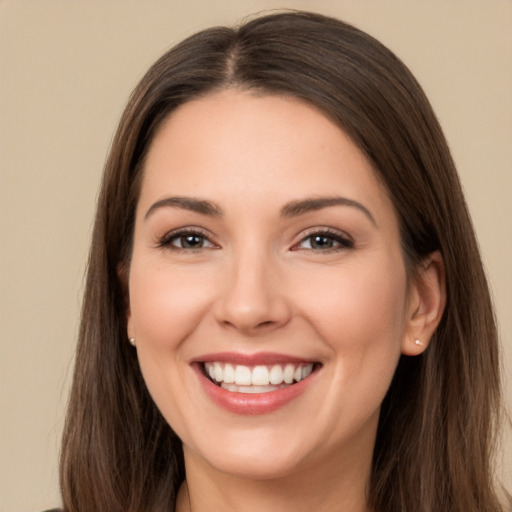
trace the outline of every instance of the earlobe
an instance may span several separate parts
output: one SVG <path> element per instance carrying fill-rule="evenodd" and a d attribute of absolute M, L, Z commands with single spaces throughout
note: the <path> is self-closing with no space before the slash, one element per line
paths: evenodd
<path fill-rule="evenodd" d="M 129 303 L 129 299 L 126 302 L 126 331 L 129 343 L 134 347 L 136 346 L 135 328 L 133 324 L 133 318 L 131 314 Z"/>
<path fill-rule="evenodd" d="M 441 320 L 446 303 L 446 290 L 444 262 L 439 250 L 428 256 L 419 266 L 412 279 L 411 287 L 409 295 L 409 308 L 406 321 L 406 327 L 402 344 L 402 354 L 414 356 L 422 353 L 426 350 L 433 335 Z"/>
<path fill-rule="evenodd" d="M 135 339 L 134 329 L 132 323 L 132 318 L 131 313 L 127 310 L 126 317 L 127 335 L 129 340 Z"/>

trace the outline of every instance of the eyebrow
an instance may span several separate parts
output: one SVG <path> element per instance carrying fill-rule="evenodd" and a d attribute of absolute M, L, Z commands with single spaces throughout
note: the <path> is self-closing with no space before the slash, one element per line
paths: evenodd
<path fill-rule="evenodd" d="M 337 196 L 330 197 L 308 198 L 302 200 L 292 201 L 284 206 L 281 211 L 281 217 L 293 217 L 332 206 L 347 206 L 356 208 L 363 212 L 370 221 L 377 227 L 377 224 L 373 215 L 364 205 L 357 201 L 348 198 Z"/>
<path fill-rule="evenodd" d="M 223 213 L 220 207 L 209 201 L 191 197 L 174 196 L 172 197 L 165 198 L 154 203 L 147 211 L 144 218 L 146 219 L 157 210 L 163 207 L 172 207 L 179 208 L 195 212 L 203 215 L 215 217 L 221 217 Z"/>
<path fill-rule="evenodd" d="M 299 216 L 314 211 L 329 207 L 338 206 L 347 206 L 356 208 L 363 212 L 370 221 L 376 226 L 378 226 L 372 214 L 364 205 L 357 201 L 348 198 L 337 196 L 332 197 L 315 197 L 292 201 L 288 203 L 282 208 L 280 213 L 281 217 L 289 218 Z M 155 202 L 147 211 L 144 218 L 146 219 L 157 210 L 164 207 L 170 207 L 183 209 L 195 212 L 204 215 L 214 217 L 221 217 L 225 214 L 220 207 L 211 201 L 192 197 L 176 196 L 172 196 Z"/>

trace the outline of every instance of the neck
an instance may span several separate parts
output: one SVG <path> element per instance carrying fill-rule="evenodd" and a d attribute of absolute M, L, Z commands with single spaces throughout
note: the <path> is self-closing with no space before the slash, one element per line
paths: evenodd
<path fill-rule="evenodd" d="M 332 512 L 336 511 L 351 512 L 369 512 L 367 504 L 367 491 L 371 465 L 371 456 L 341 461 L 337 460 L 308 467 L 281 478 L 263 479 L 253 479 L 230 475 L 217 471 L 195 455 L 188 453 L 185 448 L 187 479 L 180 490 L 175 512 L 203 512 L 211 510 L 222 510 L 226 512 L 257 512 L 264 510 L 275 512 L 287 512 L 292 509 L 296 512 Z"/>

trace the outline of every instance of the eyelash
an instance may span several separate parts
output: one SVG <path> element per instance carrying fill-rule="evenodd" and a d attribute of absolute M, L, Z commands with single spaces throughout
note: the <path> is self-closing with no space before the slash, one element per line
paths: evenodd
<path fill-rule="evenodd" d="M 216 247 L 209 239 L 207 234 L 201 230 L 197 228 L 194 229 L 183 229 L 175 231 L 168 233 L 161 239 L 158 245 L 159 247 L 166 248 L 177 251 L 198 251 L 202 249 Z M 203 243 L 207 242 L 211 245 L 204 247 L 191 247 L 187 248 L 173 245 L 173 242 L 181 239 L 182 240 L 187 237 L 195 237 L 203 239 Z"/>
<path fill-rule="evenodd" d="M 301 238 L 299 242 L 292 247 L 292 251 L 302 250 L 318 252 L 334 252 L 354 248 L 354 242 L 346 235 L 341 234 L 339 231 L 329 228 L 324 228 L 320 229 L 316 228 Z M 313 238 L 317 237 L 327 239 L 337 244 L 336 246 L 323 249 L 316 249 L 312 247 L 304 248 L 298 247 L 309 239 L 310 245 Z"/>
<path fill-rule="evenodd" d="M 354 248 L 354 243 L 351 239 L 337 231 L 329 228 L 324 228 L 320 230 L 316 229 L 302 237 L 300 241 L 291 248 L 292 251 L 304 250 L 318 252 L 334 252 Z M 184 229 L 167 233 L 159 242 L 158 246 L 164 248 L 168 248 L 175 251 L 198 251 L 204 249 L 217 247 L 209 239 L 207 234 L 201 230 L 197 229 Z M 172 243 L 181 239 L 182 244 L 186 237 L 195 237 L 203 240 L 203 245 L 206 241 L 210 245 L 199 247 L 178 247 Z M 311 242 L 314 237 L 328 239 L 331 243 L 338 244 L 333 247 L 329 247 L 322 249 L 311 247 Z M 306 248 L 302 248 L 299 246 L 308 240 L 310 241 L 310 247 Z"/>

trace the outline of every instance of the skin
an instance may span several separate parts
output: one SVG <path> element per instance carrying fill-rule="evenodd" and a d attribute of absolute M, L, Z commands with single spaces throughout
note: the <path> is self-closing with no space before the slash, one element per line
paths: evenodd
<path fill-rule="evenodd" d="M 241 90 L 225 90 L 185 104 L 172 113 L 152 142 L 145 168 L 136 215 L 133 252 L 129 273 L 128 335 L 135 338 L 140 365 L 149 390 L 160 411 L 184 443 L 187 480 L 180 493 L 177 510 L 274 511 L 367 511 L 366 493 L 380 408 L 401 354 L 417 355 L 425 349 L 444 308 L 443 267 L 438 253 L 426 260 L 416 279 L 408 279 L 401 250 L 398 221 L 390 198 L 367 159 L 342 130 L 312 106 L 289 97 L 252 94 Z M 276 352 L 317 362 L 318 369 L 301 395 L 272 413 L 252 415 L 235 414 L 216 405 L 205 392 L 190 361 L 211 352 Z M 294 201 L 337 196 L 358 203 L 327 206 L 299 214 L 282 216 L 282 208 Z M 211 201 L 223 215 L 206 215 L 162 200 L 175 196 Z M 194 248 L 182 248 L 181 229 L 199 229 Z M 329 229 L 323 245 L 315 245 L 313 236 Z"/>

